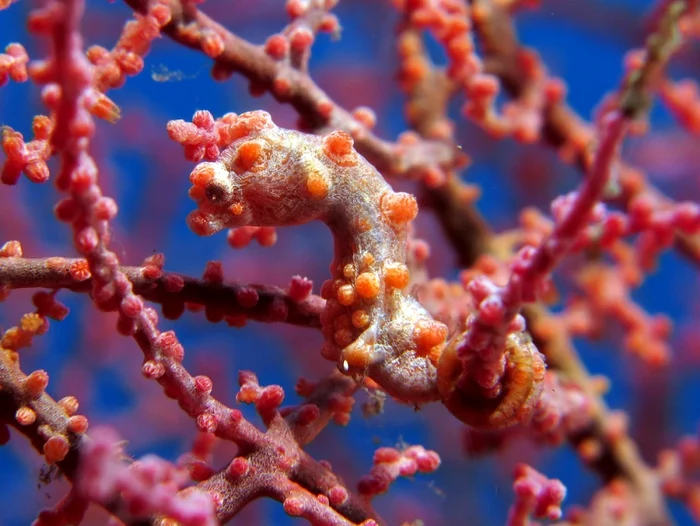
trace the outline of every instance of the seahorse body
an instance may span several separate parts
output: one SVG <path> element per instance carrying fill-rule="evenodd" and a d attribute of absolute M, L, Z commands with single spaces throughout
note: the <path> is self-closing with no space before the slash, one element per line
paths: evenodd
<path fill-rule="evenodd" d="M 405 261 L 406 224 L 417 215 L 417 204 L 413 195 L 393 191 L 373 166 L 354 150 L 352 137 L 338 130 L 321 137 L 278 128 L 266 112 L 256 111 L 240 115 L 230 131 L 235 139 L 216 162 L 201 163 L 192 171 L 190 196 L 198 203 L 198 209 L 188 216 L 188 225 L 196 234 L 209 235 L 226 228 L 245 226 L 273 226 L 296 225 L 320 219 L 329 226 L 334 236 L 335 256 L 330 268 L 332 278 L 323 284 L 321 294 L 328 301 L 321 317 L 322 329 L 325 337 L 324 356 L 337 362 L 341 370 L 348 373 L 367 374 L 392 395 L 405 401 L 420 403 L 440 399 L 436 377 L 436 365 L 447 336 L 447 326 L 434 320 L 416 300 L 403 293 L 410 277 Z"/>

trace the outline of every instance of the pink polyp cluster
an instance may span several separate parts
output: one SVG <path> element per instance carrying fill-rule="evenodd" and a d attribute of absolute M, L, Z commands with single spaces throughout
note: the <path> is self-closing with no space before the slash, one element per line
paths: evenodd
<path fill-rule="evenodd" d="M 437 470 L 441 462 L 439 455 L 433 451 L 427 450 L 422 446 L 410 446 L 402 451 L 389 447 L 382 447 L 375 452 L 373 461 L 374 465 L 370 473 L 362 478 L 358 484 L 359 493 L 366 498 L 372 498 L 387 491 L 391 485 L 399 476 L 410 477 L 418 473 L 430 473 Z"/>
<path fill-rule="evenodd" d="M 340 130 L 319 137 L 277 127 L 266 112 L 256 111 L 240 115 L 230 128 L 234 140 L 215 162 L 200 163 L 189 176 L 193 186 L 189 193 L 199 206 L 188 218 L 189 227 L 198 235 L 209 235 L 226 228 L 249 226 L 287 226 L 322 220 L 332 230 L 335 240 L 335 256 L 331 268 L 332 278 L 323 284 L 321 294 L 327 301 L 321 320 L 326 341 L 323 351 L 324 356 L 337 362 L 344 373 L 367 374 L 391 394 L 403 400 L 418 403 L 440 399 L 436 379 L 436 365 L 447 336 L 447 326 L 434 320 L 416 300 L 403 294 L 410 277 L 405 261 L 407 224 L 418 212 L 416 199 L 410 194 L 393 191 L 371 164 L 354 150 L 352 137 Z"/>

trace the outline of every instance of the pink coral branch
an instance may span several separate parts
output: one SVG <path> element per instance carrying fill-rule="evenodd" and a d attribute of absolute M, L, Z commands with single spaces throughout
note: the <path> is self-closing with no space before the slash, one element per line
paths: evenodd
<path fill-rule="evenodd" d="M 466 331 L 448 344 L 440 359 L 440 390 L 447 406 L 464 421 L 479 422 L 481 426 L 498 427 L 514 418 L 518 421 L 527 421 L 540 394 L 544 371 L 544 364 L 541 356 L 533 345 L 528 358 L 517 358 L 523 349 L 528 349 L 531 344 L 527 342 L 517 343 L 518 331 L 524 330 L 524 320 L 519 313 L 525 303 L 536 301 L 554 268 L 569 251 L 579 235 L 591 220 L 594 207 L 600 199 L 611 172 L 616 153 L 625 131 L 626 121 L 620 114 L 613 114 L 605 127 L 591 172 L 579 191 L 572 196 L 553 232 L 537 248 L 527 247 L 521 251 L 511 269 L 511 275 L 506 286 L 500 289 L 485 277 L 471 281 L 470 289 L 478 305 L 476 312 L 468 318 Z M 486 411 L 475 409 L 473 397 L 482 397 L 493 402 L 486 404 Z M 458 374 L 458 362 L 461 362 L 462 374 Z"/>
<path fill-rule="evenodd" d="M 507 521 L 507 526 L 527 526 L 531 524 L 530 516 L 552 520 L 558 520 L 562 516 L 561 504 L 566 495 L 566 489 L 561 481 L 549 479 L 529 466 L 521 464 L 516 467 L 514 487 L 516 495 L 516 501 L 511 508 Z"/>
<path fill-rule="evenodd" d="M 186 304 L 200 305 L 229 317 L 238 325 L 246 319 L 268 322 L 277 321 L 308 327 L 320 327 L 319 316 L 326 301 L 316 295 L 294 298 L 287 292 L 276 287 L 260 285 L 218 282 L 195 278 L 177 273 L 165 272 L 153 265 L 146 264 L 142 266 L 119 266 L 120 270 L 132 284 L 134 293 L 149 301 L 161 304 L 166 317 L 178 317 L 184 310 Z M 0 286 L 10 289 L 33 288 L 67 289 L 75 292 L 88 293 L 93 290 L 93 278 L 84 259 L 54 257 L 40 259 L 24 258 L 0 258 Z"/>
<path fill-rule="evenodd" d="M 439 455 L 433 451 L 426 450 L 421 446 L 411 446 L 402 450 L 386 447 L 378 449 L 374 454 L 373 467 L 370 473 L 358 482 L 359 493 L 369 499 L 387 491 L 391 483 L 401 476 L 408 477 L 420 473 L 430 473 L 439 468 L 441 462 Z"/>
<path fill-rule="evenodd" d="M 77 479 L 76 490 L 79 495 L 96 502 L 108 502 L 119 496 L 132 515 L 137 516 L 163 515 L 176 520 L 184 526 L 212 526 L 216 525 L 214 504 L 209 494 L 196 490 L 181 493 L 177 491 L 188 482 L 187 473 L 167 462 L 154 456 L 149 456 L 132 463 L 124 462 L 120 443 L 115 432 L 104 428 L 98 428 L 92 432 L 92 440 L 87 443 L 82 451 L 82 461 Z"/>

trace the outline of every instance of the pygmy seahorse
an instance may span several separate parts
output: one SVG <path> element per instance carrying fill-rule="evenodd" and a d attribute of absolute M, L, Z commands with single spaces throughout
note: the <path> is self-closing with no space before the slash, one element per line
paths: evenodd
<path fill-rule="evenodd" d="M 199 207 L 187 217 L 190 228 L 199 235 L 209 235 L 226 228 L 246 226 L 288 226 L 319 220 L 329 225 L 334 237 L 334 258 L 330 268 L 331 278 L 322 285 L 321 294 L 327 301 L 320 319 L 325 340 L 323 356 L 337 362 L 340 370 L 348 374 L 369 376 L 391 395 L 405 402 L 417 404 L 454 397 L 454 370 L 447 371 L 453 380 L 438 381 L 438 362 L 446 345 L 447 327 L 432 318 L 416 299 L 404 293 L 410 277 L 405 261 L 407 225 L 418 214 L 417 202 L 411 194 L 393 191 L 376 169 L 353 149 L 353 139 L 346 132 L 334 131 L 322 137 L 276 127 L 267 112 L 255 111 L 240 115 L 228 131 L 233 141 L 214 162 L 202 162 L 192 171 L 190 195 Z M 487 409 L 493 413 L 501 403 L 507 409 L 518 405 L 512 398 L 508 400 L 492 400 Z M 506 420 L 508 415 L 498 413 L 497 421 Z M 450 392 L 440 393 L 439 385 Z"/>

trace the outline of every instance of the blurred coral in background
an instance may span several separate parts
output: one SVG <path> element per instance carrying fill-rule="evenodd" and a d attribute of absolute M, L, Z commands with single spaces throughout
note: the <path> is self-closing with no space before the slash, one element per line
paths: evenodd
<path fill-rule="evenodd" d="M 321 525 L 572 524 L 653 526 L 700 523 L 700 333 L 697 328 L 700 254 L 700 1 L 690 0 L 556 2 L 548 0 L 131 0 L 115 2 L 0 0 L 0 182 L 0 525 L 144 525 L 287 524 L 298 518 Z"/>

